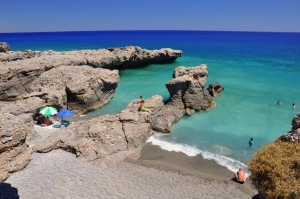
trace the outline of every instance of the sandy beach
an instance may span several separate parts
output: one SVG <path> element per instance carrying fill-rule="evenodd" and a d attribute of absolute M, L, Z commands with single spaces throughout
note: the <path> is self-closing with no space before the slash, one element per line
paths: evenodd
<path fill-rule="evenodd" d="M 182 153 L 164 151 L 158 147 L 147 143 L 143 148 L 139 159 L 135 160 L 127 160 L 112 168 L 102 168 L 80 159 L 76 158 L 74 154 L 61 150 L 55 150 L 48 153 L 33 153 L 33 158 L 29 165 L 22 171 L 12 174 L 4 183 L 0 185 L 0 199 L 14 199 L 18 198 L 25 199 L 65 199 L 70 198 L 75 199 L 88 198 L 86 199 L 107 198 L 185 198 L 242 198 L 240 199 L 258 198 L 257 194 L 257 190 L 254 189 L 249 180 L 243 185 L 237 183 L 232 180 L 233 173 L 224 167 L 219 165 L 212 161 L 206 160 L 200 157 L 189 157 Z M 37 132 L 44 135 L 39 139 L 44 139 L 45 135 L 51 133 L 51 129 L 36 128 Z"/>

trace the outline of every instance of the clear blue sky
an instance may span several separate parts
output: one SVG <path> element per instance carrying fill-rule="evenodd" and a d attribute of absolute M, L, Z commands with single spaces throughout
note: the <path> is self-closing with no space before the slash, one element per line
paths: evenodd
<path fill-rule="evenodd" d="M 241 31 L 268 31 L 291 32 L 300 32 L 300 0 L 0 0 L 0 32 L 33 32 L 56 31 L 73 31 L 96 30 L 208 30 Z"/>

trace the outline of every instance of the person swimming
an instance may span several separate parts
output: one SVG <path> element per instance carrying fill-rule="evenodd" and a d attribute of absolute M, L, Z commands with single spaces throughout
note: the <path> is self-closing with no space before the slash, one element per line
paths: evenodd
<path fill-rule="evenodd" d="M 281 101 L 279 99 L 277 102 L 277 105 L 281 105 Z"/>
<path fill-rule="evenodd" d="M 294 102 L 292 105 L 293 108 L 296 108 L 296 106 Z"/>

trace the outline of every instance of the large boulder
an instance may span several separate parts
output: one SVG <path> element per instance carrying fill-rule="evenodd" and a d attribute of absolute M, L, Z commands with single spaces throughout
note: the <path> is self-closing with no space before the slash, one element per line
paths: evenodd
<path fill-rule="evenodd" d="M 32 158 L 31 153 L 32 155 L 32 150 L 30 149 L 25 141 L 28 134 L 33 130 L 31 129 L 32 123 L 31 114 L 22 114 L 18 116 L 13 115 L 8 113 L 4 113 L 3 114 L 1 110 L 0 117 L 0 182 L 2 182 L 9 177 L 11 173 L 18 171 L 22 169 L 29 163 Z"/>
<path fill-rule="evenodd" d="M 10 50 L 10 46 L 5 42 L 0 42 L 0 52 L 6 52 Z"/>
<path fill-rule="evenodd" d="M 217 82 L 209 84 L 209 87 L 207 89 L 209 93 L 212 97 L 216 97 L 218 95 L 223 92 L 224 88 L 219 82 Z"/>
<path fill-rule="evenodd" d="M 187 68 L 183 66 L 178 67 L 174 70 L 173 77 L 174 79 L 166 83 L 166 86 L 170 94 L 170 99 L 168 104 L 176 107 L 182 110 L 189 109 L 189 112 L 192 112 L 194 110 L 200 111 L 209 109 L 215 105 L 211 96 L 205 87 L 205 84 L 207 80 L 208 75 L 207 66 L 203 64 L 195 67 Z"/>
<path fill-rule="evenodd" d="M 4 81 L 0 83 L 0 97 L 4 100 L 14 100 L 21 99 L 38 98 L 37 101 L 43 100 L 39 103 L 40 107 L 48 105 L 54 105 L 60 108 L 68 108 L 72 110 L 76 113 L 83 113 L 88 111 L 97 109 L 108 103 L 113 96 L 117 88 L 117 85 L 119 81 L 119 75 L 117 70 L 110 70 L 99 68 L 95 69 L 89 66 L 81 65 L 83 66 L 70 66 L 61 65 L 61 66 L 52 68 L 51 70 L 47 70 L 43 72 L 32 72 L 26 71 L 26 75 L 20 75 L 25 73 L 26 67 L 18 73 L 19 75 L 12 76 L 8 81 Z M 23 105 L 27 108 L 26 104 Z"/>
<path fill-rule="evenodd" d="M 292 123 L 292 127 L 291 131 L 286 134 L 283 135 L 278 138 L 283 141 L 294 142 L 300 142 L 300 114 L 298 114 L 293 118 Z"/>

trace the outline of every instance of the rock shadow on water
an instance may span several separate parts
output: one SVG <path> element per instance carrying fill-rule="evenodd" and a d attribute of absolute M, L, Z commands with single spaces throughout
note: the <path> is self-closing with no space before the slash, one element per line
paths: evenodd
<path fill-rule="evenodd" d="M 3 199 L 20 199 L 19 195 L 18 194 L 18 189 L 14 187 L 10 186 L 12 185 L 8 183 L 1 183 L 0 186 L 0 198 Z"/>

